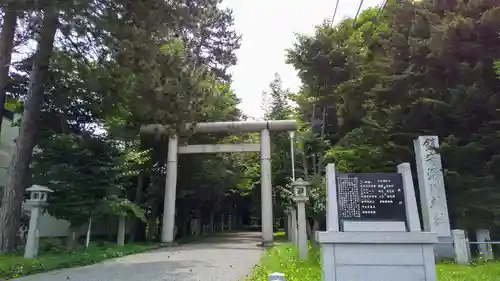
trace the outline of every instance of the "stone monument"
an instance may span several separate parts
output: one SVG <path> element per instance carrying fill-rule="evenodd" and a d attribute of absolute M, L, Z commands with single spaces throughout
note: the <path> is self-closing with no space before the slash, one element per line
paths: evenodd
<path fill-rule="evenodd" d="M 481 228 L 476 230 L 476 239 L 478 243 L 479 256 L 487 260 L 493 260 L 494 258 L 493 250 L 492 245 L 490 242 L 491 241 L 490 234 L 489 230 Z"/>
<path fill-rule="evenodd" d="M 434 252 L 434 245 L 437 241 L 437 233 L 421 232 L 418 213 L 411 174 L 408 162 L 398 166 L 398 173 L 346 174 L 340 174 L 336 173 L 334 164 L 328 164 L 327 169 L 327 232 L 316 232 L 316 237 L 321 246 L 323 281 L 401 281 L 436 281 L 436 276 Z"/>
<path fill-rule="evenodd" d="M 455 258 L 455 262 L 458 264 L 468 264 L 470 261 L 470 250 L 468 247 L 468 242 L 465 233 L 465 231 L 460 229 L 455 229 L 451 231 L 451 232 L 453 239 L 454 243 L 453 243 Z"/>
<path fill-rule="evenodd" d="M 454 258 L 453 240 L 451 233 L 450 221 L 449 219 L 443 173 L 442 168 L 441 157 L 437 150 L 439 147 L 439 140 L 437 136 L 420 136 L 414 142 L 419 188 L 423 225 L 424 231 L 437 233 L 440 244 L 435 244 L 435 251 L 437 256 L 445 258 Z"/>

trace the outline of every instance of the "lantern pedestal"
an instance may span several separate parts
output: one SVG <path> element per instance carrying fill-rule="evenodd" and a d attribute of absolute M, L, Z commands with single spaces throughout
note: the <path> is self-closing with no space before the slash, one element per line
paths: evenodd
<path fill-rule="evenodd" d="M 308 256 L 308 249 L 306 223 L 307 225 L 306 215 L 306 211 L 305 206 L 308 199 L 308 194 L 307 189 L 310 183 L 303 180 L 304 179 L 299 178 L 298 180 L 292 183 L 293 191 L 294 194 L 293 199 L 297 205 L 297 244 L 299 251 L 299 256 L 301 260 L 306 260 Z"/>
<path fill-rule="evenodd" d="M 297 211 L 294 207 L 290 209 L 291 223 L 290 230 L 291 228 L 291 240 L 293 243 L 293 244 L 298 246 L 297 231 L 298 233 L 297 218 Z"/>
<path fill-rule="evenodd" d="M 297 237 L 297 241 L 299 252 L 299 256 L 301 260 L 306 260 L 308 256 L 308 243 L 306 225 L 307 221 L 306 220 L 306 216 L 305 205 L 307 201 L 308 200 L 301 199 L 297 200 L 296 199 L 297 207 L 297 216 L 298 226 Z"/>

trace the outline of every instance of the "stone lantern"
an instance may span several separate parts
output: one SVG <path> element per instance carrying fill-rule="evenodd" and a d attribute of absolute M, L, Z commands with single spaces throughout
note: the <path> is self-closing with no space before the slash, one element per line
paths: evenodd
<path fill-rule="evenodd" d="M 34 258 L 38 255 L 39 233 L 39 222 L 43 209 L 47 204 L 48 194 L 53 191 L 46 187 L 37 185 L 35 185 L 25 190 L 30 192 L 30 198 L 26 202 L 26 207 L 31 209 L 30 219 L 28 233 L 26 241 L 25 251 L 24 256 L 26 258 Z"/>
<path fill-rule="evenodd" d="M 309 182 L 305 181 L 301 178 L 298 179 L 291 184 L 293 189 L 293 200 L 297 202 L 298 201 L 308 201 L 308 188 L 311 184 Z"/>
<path fill-rule="evenodd" d="M 293 199 L 297 205 L 297 242 L 299 250 L 299 255 L 302 260 L 307 259 L 308 253 L 307 242 L 306 217 L 305 204 L 308 200 L 308 188 L 310 185 L 310 183 L 300 178 L 291 184 L 293 189 Z"/>
<path fill-rule="evenodd" d="M 38 205 L 45 205 L 47 201 L 48 195 L 48 193 L 53 192 L 53 191 L 46 187 L 37 185 L 33 185 L 32 187 L 26 189 L 26 191 L 30 192 L 30 198 L 27 202 L 28 204 L 33 205 L 33 204 Z"/>

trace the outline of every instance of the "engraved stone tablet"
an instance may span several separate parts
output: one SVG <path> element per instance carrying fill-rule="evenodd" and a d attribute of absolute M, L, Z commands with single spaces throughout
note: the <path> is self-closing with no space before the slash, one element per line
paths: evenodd
<path fill-rule="evenodd" d="M 337 185 L 339 216 L 340 220 L 377 221 L 406 221 L 404 194 L 403 183 L 401 175 L 397 173 L 348 173 L 346 174 L 337 174 Z"/>

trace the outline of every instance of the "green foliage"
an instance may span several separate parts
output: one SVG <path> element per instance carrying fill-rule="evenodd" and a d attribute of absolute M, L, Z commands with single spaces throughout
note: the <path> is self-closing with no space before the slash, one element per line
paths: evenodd
<path fill-rule="evenodd" d="M 255 267 L 252 275 L 248 281 L 263 281 L 268 280 L 270 273 L 279 272 L 286 274 L 286 280 L 295 281 L 312 281 L 321 280 L 320 252 L 318 248 L 309 248 L 309 261 L 299 261 L 297 249 L 292 245 L 288 244 L 284 244 L 277 247 L 270 249 L 263 257 L 259 265 Z M 450 264 L 438 264 L 436 269 L 437 273 L 438 281 L 467 281 L 471 280 L 476 281 L 490 281 L 497 280 L 497 277 L 500 272 L 500 264 L 496 262 L 492 263 L 486 263 L 469 266 Z"/>
<path fill-rule="evenodd" d="M 144 213 L 141 209 L 124 197 L 124 177 L 128 177 L 123 161 L 124 156 L 116 144 L 111 141 L 101 137 L 89 135 L 56 135 L 51 138 L 39 144 L 39 151 L 35 154 L 33 163 L 34 179 L 39 184 L 46 185 L 54 191 L 49 198 L 48 212 L 58 218 L 67 220 L 74 226 L 78 226 L 87 221 L 89 217 L 98 217 L 106 215 L 124 216 L 128 214 L 144 219 Z"/>
<path fill-rule="evenodd" d="M 0 278 L 4 278 L 9 279 L 59 269 L 83 266 L 98 263 L 105 260 L 142 252 L 157 248 L 158 244 L 128 244 L 123 247 L 112 245 L 91 245 L 86 250 L 82 247 L 70 252 L 54 251 L 49 250 L 41 253 L 36 259 L 25 259 L 21 256 L 15 255 L 0 255 Z"/>
<path fill-rule="evenodd" d="M 20 41 L 37 39 L 39 28 L 38 14 L 43 14 L 48 7 L 58 9 L 59 23 L 55 47 L 43 82 L 45 89 L 41 117 L 31 121 L 37 124 L 36 141 L 37 146 L 32 165 L 34 183 L 47 185 L 56 191 L 50 198 L 49 212 L 59 218 L 68 219 L 74 226 L 86 222 L 90 216 L 131 216 L 152 222 L 161 214 L 164 195 L 166 164 L 166 135 L 138 135 L 141 125 L 156 123 L 170 126 L 169 133 L 178 132 L 183 143 L 189 136 L 189 143 L 225 143 L 246 141 L 245 137 L 221 135 L 197 135 L 183 130 L 185 124 L 194 122 L 240 120 L 242 114 L 238 108 L 239 100 L 230 88 L 228 68 L 236 63 L 235 51 L 239 46 L 240 39 L 234 30 L 232 11 L 221 7 L 220 0 L 196 1 L 159 1 L 100 0 L 96 1 L 61 1 L 15 6 L 26 16 L 20 19 L 19 37 Z M 191 212 L 206 208 L 207 212 L 233 209 L 233 204 L 227 198 L 240 198 L 242 193 L 249 192 L 251 185 L 240 179 L 246 168 L 241 155 L 211 155 L 206 157 L 194 156 L 180 156 L 181 168 L 178 185 L 179 213 L 187 213 L 179 224 L 186 223 Z M 25 60 L 13 66 L 16 71 L 10 74 L 12 79 L 7 90 L 13 101 L 27 100 L 34 54 L 24 53 Z"/>
<path fill-rule="evenodd" d="M 311 248 L 310 259 L 309 261 L 298 261 L 298 252 L 296 248 L 289 244 L 282 244 L 267 251 L 263 256 L 259 265 L 255 267 L 252 275 L 248 281 L 263 281 L 269 279 L 269 274 L 275 272 L 280 272 L 286 274 L 286 280 L 297 281 L 304 280 L 306 281 L 311 280 L 321 280 L 320 256 L 318 251 Z"/>
<path fill-rule="evenodd" d="M 278 187 L 275 191 L 276 205 L 283 207 L 275 211 L 278 217 L 283 212 L 283 208 L 292 203 L 290 200 L 291 189 L 289 185 L 292 178 L 292 168 L 291 145 L 289 136 L 287 132 L 271 133 L 272 173 L 272 185 Z M 283 88 L 281 77 L 276 73 L 274 78 L 269 85 L 269 91 L 263 93 L 263 97 L 262 101 L 265 120 L 286 120 L 291 118 L 293 113 L 292 109 L 288 103 L 291 93 L 288 89 Z M 256 164 L 260 172 L 260 162 Z M 295 163 L 295 167 L 299 167 L 298 163 Z"/>
<path fill-rule="evenodd" d="M 499 79 L 500 79 L 500 62 L 499 60 L 495 60 L 493 65 L 494 67 L 494 69 L 496 73 L 497 74 Z"/>
<path fill-rule="evenodd" d="M 497 168 L 499 144 L 496 140 L 500 116 L 498 110 L 500 99 L 498 74 L 500 53 L 496 47 L 500 42 L 500 22 L 493 17 L 500 11 L 498 4 L 485 1 L 439 1 L 435 4 L 407 1 L 400 5 L 390 0 L 388 5 L 375 22 L 376 9 L 367 9 L 360 14 L 354 27 L 351 19 L 346 19 L 336 26 L 319 26 L 313 36 L 300 36 L 296 45 L 289 52 L 288 60 L 298 71 L 303 84 L 301 93 L 294 97 L 298 104 L 298 114 L 305 123 L 318 118 L 318 108 L 326 110 L 324 138 L 330 142 L 323 153 L 322 139 L 318 137 L 316 141 L 309 138 L 305 148 L 309 153 L 324 156 L 326 162 L 335 162 L 340 171 L 361 172 L 394 171 L 397 164 L 404 162 L 414 162 L 413 139 L 420 135 L 435 135 L 440 136 L 451 220 L 454 227 L 475 227 L 497 223 L 494 218 L 498 213 L 498 175 Z M 314 119 L 312 111 L 316 110 Z"/>

